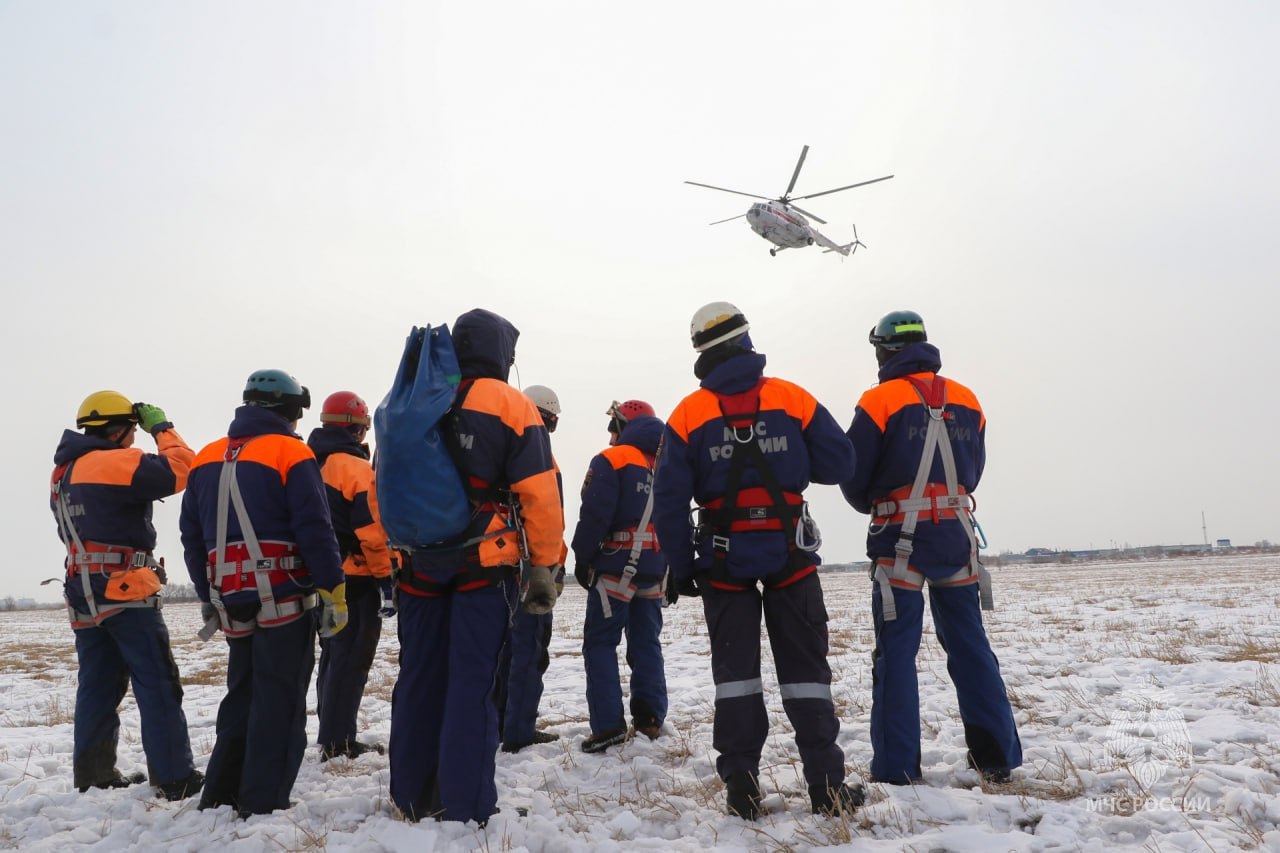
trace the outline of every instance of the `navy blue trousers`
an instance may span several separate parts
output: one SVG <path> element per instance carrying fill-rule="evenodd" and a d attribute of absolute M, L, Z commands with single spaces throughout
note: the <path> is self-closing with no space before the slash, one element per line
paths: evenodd
<path fill-rule="evenodd" d="M 168 630 L 159 610 L 151 608 L 127 608 L 103 621 L 99 626 L 74 631 L 79 668 L 74 721 L 73 776 L 77 788 L 107 783 L 118 775 L 116 763 L 120 723 L 118 709 L 131 682 L 140 714 L 142 740 L 151 784 L 161 785 L 187 778 L 194 771 L 187 724 L 182 707 L 183 692 L 171 650 Z"/>
<path fill-rule="evenodd" d="M 290 623 L 267 629 L 260 628 L 247 637 L 228 639 L 227 693 L 219 708 L 216 725 L 216 741 L 209 761 L 200 809 L 230 804 L 241 812 L 264 814 L 290 807 L 289 796 L 298 773 L 306 746 L 306 699 L 315 660 L 316 613 L 314 609 Z"/>
<path fill-rule="evenodd" d="M 662 599 L 633 598 L 629 603 L 610 598 L 611 617 L 604 616 L 598 588 L 589 589 L 584 627 L 583 658 L 586 675 L 586 691 L 592 735 L 625 727 L 617 649 L 625 633 L 627 643 L 626 660 L 631 670 L 630 703 L 633 724 L 646 727 L 663 725 L 668 707 L 664 663 L 660 637 L 663 622 Z"/>
<path fill-rule="evenodd" d="M 512 620 L 509 642 L 504 645 L 500 660 L 495 698 L 499 714 L 499 732 L 503 745 L 519 746 L 531 743 L 535 732 L 538 710 L 544 687 L 543 676 L 549 666 L 550 659 L 548 650 L 552 632 L 553 617 L 551 613 L 534 615 L 517 608 Z"/>
<path fill-rule="evenodd" d="M 400 670 L 393 694 L 389 752 L 391 798 L 411 821 L 431 817 L 447 820 L 485 822 L 496 810 L 497 709 L 493 698 L 498 662 L 515 602 L 516 584 L 512 579 L 493 586 L 432 597 L 401 594 L 399 612 Z"/>
<path fill-rule="evenodd" d="M 382 631 L 382 619 L 377 615 L 381 605 L 380 589 L 374 579 L 354 577 L 347 581 L 348 608 L 349 620 L 346 627 L 333 638 L 320 638 L 321 651 L 317 676 L 317 713 L 319 720 L 318 743 L 323 747 L 338 748 L 357 740 L 357 721 L 359 709 Z"/>
<path fill-rule="evenodd" d="M 971 762 L 982 770 L 1009 770 L 1022 764 L 1022 750 L 998 662 L 983 629 L 977 584 L 958 587 L 929 587 L 929 598 L 936 634 L 947 655 L 947 669 L 955 688 Z M 870 731 L 873 753 L 870 770 L 873 780 L 901 783 L 920 779 L 920 720 L 916 657 L 920 646 L 923 615 L 923 591 L 893 588 L 897 618 L 887 623 L 883 620 L 880 588 L 873 583 L 872 600 L 876 645 L 873 655 L 873 683 Z"/>
<path fill-rule="evenodd" d="M 807 785 L 839 786 L 845 779 L 844 754 L 836 742 L 840 730 L 831 695 L 831 671 L 827 660 L 828 648 L 827 613 L 817 572 L 776 589 L 751 587 L 742 591 L 724 591 L 705 585 L 702 600 L 711 642 L 713 678 L 716 688 L 713 746 L 719 753 L 716 769 L 723 780 L 740 771 L 756 776 L 769 729 L 761 675 L 760 627 L 762 610 L 777 673 L 784 710 L 793 727 Z"/>

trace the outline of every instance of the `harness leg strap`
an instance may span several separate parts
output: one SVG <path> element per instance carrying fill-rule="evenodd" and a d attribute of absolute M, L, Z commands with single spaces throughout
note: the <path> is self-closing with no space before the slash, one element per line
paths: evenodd
<path fill-rule="evenodd" d="M 897 620 L 896 606 L 889 574 L 883 565 L 876 564 L 872 574 L 873 581 L 878 584 L 881 594 L 881 605 L 882 619 L 887 622 Z"/>

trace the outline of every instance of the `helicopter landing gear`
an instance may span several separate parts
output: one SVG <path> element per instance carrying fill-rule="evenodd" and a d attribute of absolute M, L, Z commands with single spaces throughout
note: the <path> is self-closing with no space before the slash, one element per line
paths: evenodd
<path fill-rule="evenodd" d="M 777 253 L 777 249 L 770 248 L 769 253 L 772 257 L 776 257 Z"/>

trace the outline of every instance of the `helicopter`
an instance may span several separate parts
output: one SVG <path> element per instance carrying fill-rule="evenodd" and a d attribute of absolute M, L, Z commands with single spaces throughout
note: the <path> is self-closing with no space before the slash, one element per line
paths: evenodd
<path fill-rule="evenodd" d="M 771 256 L 776 256 L 779 251 L 790 248 L 802 248 L 816 244 L 823 247 L 824 252 L 836 252 L 844 256 L 852 255 L 859 246 L 866 247 L 858 238 L 855 224 L 853 241 L 843 244 L 838 244 L 821 233 L 809 223 L 809 218 L 821 224 L 827 224 L 824 219 L 795 205 L 794 201 L 805 200 L 883 181 L 895 177 L 890 175 L 821 192 L 798 196 L 793 199 L 791 195 L 810 147 L 804 145 L 787 189 L 780 197 L 774 198 L 686 180 L 686 184 L 742 195 L 763 200 L 753 204 L 746 213 L 709 223 L 715 225 L 745 217 L 752 230 L 775 245 L 769 251 Z"/>

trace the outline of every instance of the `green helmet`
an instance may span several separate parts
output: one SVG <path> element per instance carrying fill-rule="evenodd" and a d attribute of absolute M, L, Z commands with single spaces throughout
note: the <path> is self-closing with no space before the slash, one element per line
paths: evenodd
<path fill-rule="evenodd" d="M 906 310 L 897 310 L 884 315 L 869 333 L 869 342 L 879 348 L 891 351 L 899 351 L 908 344 L 928 341 L 923 319 L 917 312 Z"/>

